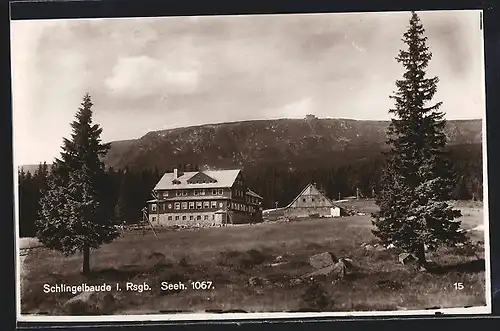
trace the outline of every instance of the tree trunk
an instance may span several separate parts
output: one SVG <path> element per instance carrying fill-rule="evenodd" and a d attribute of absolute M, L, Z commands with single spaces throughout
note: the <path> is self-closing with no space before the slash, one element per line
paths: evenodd
<path fill-rule="evenodd" d="M 423 243 L 419 244 L 417 249 L 415 253 L 419 267 L 425 267 L 427 263 L 425 253 L 425 247 Z"/>
<path fill-rule="evenodd" d="M 88 246 L 89 245 L 84 245 L 83 250 L 83 260 L 82 273 L 87 276 L 90 272 L 90 250 Z"/>

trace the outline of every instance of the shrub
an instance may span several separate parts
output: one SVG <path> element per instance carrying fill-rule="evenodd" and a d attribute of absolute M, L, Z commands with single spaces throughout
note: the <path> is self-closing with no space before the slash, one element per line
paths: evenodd
<path fill-rule="evenodd" d="M 333 302 L 328 294 L 324 289 L 323 286 L 316 281 L 313 280 L 305 291 L 301 297 L 303 304 L 305 304 L 307 308 L 323 311 L 328 309 L 332 307 Z"/>
<path fill-rule="evenodd" d="M 179 260 L 178 265 L 181 267 L 185 267 L 189 266 L 189 263 L 186 257 L 183 257 Z"/>

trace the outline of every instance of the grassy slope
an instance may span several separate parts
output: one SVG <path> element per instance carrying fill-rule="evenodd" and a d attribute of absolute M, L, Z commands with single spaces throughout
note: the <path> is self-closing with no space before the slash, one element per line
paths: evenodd
<path fill-rule="evenodd" d="M 437 306 L 447 307 L 484 305 L 484 265 L 476 259 L 484 257 L 484 252 L 442 248 L 439 252 L 429 254 L 429 259 L 449 267 L 436 274 L 415 272 L 397 263 L 397 253 L 389 251 L 367 251 L 359 245 L 373 241 L 369 216 L 352 216 L 338 219 L 311 219 L 306 221 L 206 229 L 161 232 L 157 238 L 149 231 L 143 236 L 141 232 L 127 233 L 121 238 L 93 253 L 91 260 L 94 276 L 86 283 L 146 282 L 153 287 L 153 291 L 141 293 L 120 292 L 121 299 L 115 309 L 101 313 L 156 313 L 162 310 L 181 310 L 202 311 L 210 309 L 257 311 L 287 311 L 308 308 L 301 298 L 310 285 L 306 284 L 291 284 L 290 280 L 313 270 L 307 259 L 317 252 L 330 251 L 339 256 L 349 256 L 361 270 L 355 274 L 334 284 L 330 278 L 321 280 L 322 288 L 333 301 L 330 309 L 335 311 L 396 309 L 402 307 L 413 309 Z M 60 313 L 60 307 L 72 294 L 43 294 L 42 284 L 78 284 L 84 280 L 80 274 L 81 256 L 65 258 L 53 251 L 37 250 L 26 257 L 22 290 L 22 313 L 42 311 L 54 314 Z M 187 281 L 190 280 L 212 280 L 216 288 L 210 291 L 188 290 L 181 293 L 161 292 L 158 287 L 161 281 Z M 464 211 L 463 228 L 473 228 L 482 221 L 482 210 L 476 206 L 466 206 Z M 265 277 L 270 283 L 260 286 L 248 286 L 248 279 L 253 276 Z M 276 267 L 268 266 L 280 254 L 288 263 Z M 368 212 L 373 207 L 372 203 L 358 202 L 358 209 Z M 459 292 L 452 287 L 455 282 L 462 282 L 465 288 Z M 482 233 L 473 233 L 476 240 L 481 239 Z M 247 250 L 257 250 L 249 255 Z"/>

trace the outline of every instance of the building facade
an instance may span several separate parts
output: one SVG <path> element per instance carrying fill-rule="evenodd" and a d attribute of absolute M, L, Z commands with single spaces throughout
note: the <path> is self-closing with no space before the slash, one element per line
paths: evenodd
<path fill-rule="evenodd" d="M 246 185 L 244 177 L 240 169 L 228 170 L 216 170 L 189 172 L 182 173 L 175 169 L 170 173 L 165 173 L 154 189 L 155 199 L 148 201 L 148 218 L 153 225 L 166 226 L 178 225 L 211 226 L 230 224 L 255 223 L 262 221 L 262 202 L 263 198 L 253 191 Z"/>
<path fill-rule="evenodd" d="M 302 191 L 289 205 L 284 208 L 284 217 L 289 219 L 309 217 L 338 217 L 343 216 L 343 209 L 337 206 L 321 192 L 311 183 L 306 186 Z"/>

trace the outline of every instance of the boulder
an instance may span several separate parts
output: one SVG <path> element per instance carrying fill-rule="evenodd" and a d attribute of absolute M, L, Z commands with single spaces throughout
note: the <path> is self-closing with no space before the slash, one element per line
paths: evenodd
<path fill-rule="evenodd" d="M 325 276 L 331 274 L 335 271 L 336 267 L 335 264 L 333 264 L 316 270 L 313 272 L 304 275 L 300 278 L 310 278 L 316 276 Z"/>
<path fill-rule="evenodd" d="M 321 269 L 334 264 L 336 259 L 331 253 L 327 252 L 324 252 L 311 256 L 309 260 L 310 265 L 314 267 L 316 269 Z"/>
<path fill-rule="evenodd" d="M 408 253 L 402 253 L 398 255 L 398 260 L 401 264 L 406 265 L 411 264 L 417 261 L 416 257 L 412 254 Z"/>
<path fill-rule="evenodd" d="M 64 303 L 63 308 L 66 313 L 70 315 L 86 315 L 105 314 L 110 312 L 113 308 L 115 303 L 115 299 L 113 295 L 109 292 L 83 292 L 70 299 Z"/>
<path fill-rule="evenodd" d="M 304 278 L 308 278 L 318 276 L 334 275 L 342 279 L 349 272 L 352 267 L 352 260 L 348 259 L 340 258 L 337 262 L 333 264 L 316 270 L 301 277 Z"/>

